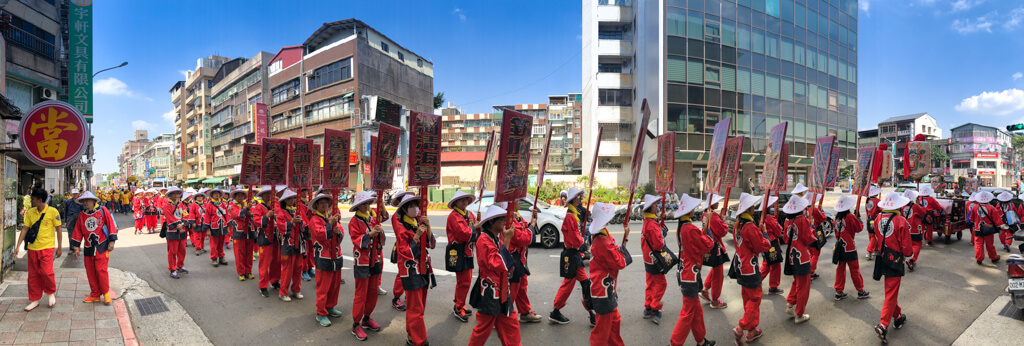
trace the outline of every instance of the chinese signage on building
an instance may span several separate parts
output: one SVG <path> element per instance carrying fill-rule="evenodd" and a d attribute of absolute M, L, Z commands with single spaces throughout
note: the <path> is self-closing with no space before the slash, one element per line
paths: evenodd
<path fill-rule="evenodd" d="M 253 128 L 253 133 L 255 134 L 256 144 L 261 144 L 264 137 L 267 137 L 268 133 L 267 112 L 267 108 L 266 104 L 260 103 L 255 103 L 252 107 L 251 123 Z"/>
<path fill-rule="evenodd" d="M 48 168 L 60 168 L 68 166 L 79 159 L 86 149 L 88 142 L 88 136 L 86 122 L 81 113 L 74 107 L 64 102 L 48 101 L 37 104 L 24 116 L 19 131 L 19 143 L 24 152 L 29 159 L 39 165 Z"/>
<path fill-rule="evenodd" d="M 72 0 L 68 13 L 69 27 L 69 51 L 68 55 L 70 75 L 69 82 L 69 102 L 84 115 L 87 122 L 92 123 L 93 68 L 92 51 L 93 51 L 92 0 Z"/>

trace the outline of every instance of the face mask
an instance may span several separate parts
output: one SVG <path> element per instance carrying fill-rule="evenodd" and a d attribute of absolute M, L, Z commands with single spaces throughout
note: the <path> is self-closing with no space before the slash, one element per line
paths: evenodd
<path fill-rule="evenodd" d="M 418 217 L 420 214 L 420 210 L 418 206 L 413 206 L 408 209 L 408 216 L 414 218 Z"/>

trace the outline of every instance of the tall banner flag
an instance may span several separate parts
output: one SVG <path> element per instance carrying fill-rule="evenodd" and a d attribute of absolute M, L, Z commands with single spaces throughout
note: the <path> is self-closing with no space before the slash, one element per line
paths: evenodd
<path fill-rule="evenodd" d="M 287 184 L 287 174 L 289 151 L 289 140 L 282 138 L 264 138 L 262 146 L 262 160 L 263 166 L 261 184 L 274 186 Z"/>
<path fill-rule="evenodd" d="M 665 193 L 674 193 L 674 173 L 675 143 L 676 137 L 675 133 L 667 133 L 658 136 L 658 148 L 656 168 L 656 192 Z"/>
<path fill-rule="evenodd" d="M 385 123 L 381 123 L 379 128 L 375 151 L 374 160 L 373 175 L 371 183 L 371 189 L 376 190 L 387 190 L 393 188 L 395 162 L 401 138 L 401 130 L 397 127 Z"/>
<path fill-rule="evenodd" d="M 822 137 L 817 139 L 814 153 L 809 190 L 813 193 L 820 194 L 824 192 L 827 176 L 827 172 L 833 146 L 835 140 L 835 136 Z"/>
<path fill-rule="evenodd" d="M 852 186 L 852 193 L 859 196 L 867 196 L 870 186 L 872 168 L 876 149 L 874 147 L 858 148 L 858 155 L 855 169 L 853 185 Z"/>
<path fill-rule="evenodd" d="M 312 152 L 310 169 L 311 181 L 311 185 L 316 186 L 320 186 L 322 183 L 322 165 L 323 161 L 321 155 L 321 146 L 316 144 L 312 145 Z"/>
<path fill-rule="evenodd" d="M 528 177 L 530 160 L 530 146 L 532 135 L 533 117 L 512 110 L 504 109 L 501 130 L 501 144 L 499 153 L 497 183 L 496 182 L 494 202 L 501 202 L 512 201 L 526 197 L 528 186 Z"/>
<path fill-rule="evenodd" d="M 441 146 L 441 116 L 411 110 L 410 115 L 410 151 L 411 159 L 408 186 L 427 186 L 440 184 L 441 168 L 440 164 Z"/>
<path fill-rule="evenodd" d="M 544 147 L 542 148 L 543 152 L 542 157 L 540 161 L 538 170 L 537 175 L 537 186 L 535 196 L 534 204 L 536 207 L 538 198 L 539 200 L 539 195 L 540 189 L 543 184 L 544 180 L 544 176 L 546 171 L 546 164 L 550 147 L 551 140 L 553 128 L 553 126 L 548 122 L 546 132 L 546 138 Z"/>
<path fill-rule="evenodd" d="M 499 144 L 498 140 L 496 137 L 496 131 L 492 130 L 487 142 L 482 172 L 478 188 L 482 196 L 483 191 L 487 189 L 490 185 L 489 182 L 493 171 L 494 163 L 498 151 L 497 148 Z"/>
<path fill-rule="evenodd" d="M 774 185 L 769 189 L 776 191 L 784 191 L 788 189 L 788 183 L 789 145 L 788 143 L 783 143 L 779 158 L 779 167 L 778 172 L 776 175 Z"/>
<path fill-rule="evenodd" d="M 825 189 L 833 189 L 838 179 L 838 165 L 841 152 L 840 148 L 833 147 L 830 156 L 830 160 L 828 168 Z"/>
<path fill-rule="evenodd" d="M 719 193 L 722 174 L 722 164 L 728 132 L 732 118 L 730 117 L 718 122 L 715 126 L 712 141 L 712 146 L 710 152 L 708 166 L 708 177 L 705 183 L 705 190 L 710 192 Z"/>
<path fill-rule="evenodd" d="M 314 142 L 310 139 L 293 137 L 289 139 L 289 153 L 287 169 L 288 173 L 288 187 L 298 189 L 312 187 L 312 181 L 311 166 L 313 162 L 313 150 Z"/>
<path fill-rule="evenodd" d="M 919 180 L 930 173 L 932 152 L 930 143 L 923 141 L 913 141 L 908 143 L 905 150 L 904 165 L 904 178 L 912 178 L 915 180 Z"/>
<path fill-rule="evenodd" d="M 243 147 L 243 151 L 239 184 L 247 186 L 261 185 L 263 165 L 262 164 L 262 146 L 255 144 L 245 144 Z"/>
<path fill-rule="evenodd" d="M 722 180 L 720 184 L 720 188 L 729 188 L 737 186 L 740 159 L 742 154 L 742 148 L 745 137 L 743 136 L 739 136 L 737 137 L 731 138 L 726 141 L 725 149 L 722 166 Z"/>
<path fill-rule="evenodd" d="M 330 190 L 341 189 L 347 189 L 349 186 L 349 169 L 351 149 L 351 135 L 349 132 L 331 129 L 325 129 L 324 140 L 324 162 L 323 187 Z"/>
<path fill-rule="evenodd" d="M 630 184 L 630 189 L 631 201 L 633 192 L 636 190 L 640 171 L 640 167 L 643 161 L 643 145 L 645 141 L 648 126 L 651 114 L 646 98 L 643 101 L 641 109 L 642 113 L 642 119 L 639 125 L 639 131 L 636 140 L 636 144 L 631 162 L 632 176 Z"/>
<path fill-rule="evenodd" d="M 255 133 L 256 144 L 261 144 L 264 137 L 267 137 L 268 133 L 267 110 L 267 105 L 263 103 L 256 103 L 252 105 L 251 120 L 251 124 L 254 135 Z"/>
<path fill-rule="evenodd" d="M 69 5 L 68 12 L 69 39 L 68 68 L 70 73 L 68 95 L 70 103 L 83 114 L 86 122 L 92 123 L 93 119 L 93 15 L 92 0 L 72 0 Z M 57 50 L 50 53 L 57 54 Z M 49 60 L 56 60 L 54 56 Z"/>
<path fill-rule="evenodd" d="M 776 183 L 776 177 L 779 173 L 779 169 L 782 162 L 782 148 L 785 142 L 788 122 L 783 122 L 772 127 L 769 134 L 762 177 L 761 176 L 760 187 L 765 190 L 774 190 Z"/>

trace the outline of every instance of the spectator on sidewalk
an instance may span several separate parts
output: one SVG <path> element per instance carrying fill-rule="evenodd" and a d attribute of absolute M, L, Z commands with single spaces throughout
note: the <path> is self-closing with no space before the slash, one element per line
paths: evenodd
<path fill-rule="evenodd" d="M 25 307 L 24 311 L 31 311 L 39 305 L 38 301 L 44 292 L 48 295 L 48 306 L 53 307 L 56 303 L 56 285 L 53 267 L 54 258 L 60 258 L 62 251 L 61 219 L 59 213 L 55 208 L 47 206 L 45 201 L 50 197 L 44 189 L 33 189 L 30 195 L 32 208 L 26 211 L 21 232 L 14 248 L 14 256 L 16 257 L 23 242 L 26 242 L 28 275 L 28 292 L 30 304 Z M 25 238 L 31 230 L 36 230 L 30 239 Z M 56 248 L 53 244 L 56 239 Z"/>
<path fill-rule="evenodd" d="M 83 205 L 77 201 L 79 197 L 79 189 L 72 189 L 70 198 L 64 201 L 65 218 L 68 225 L 67 230 L 69 239 L 71 239 L 72 233 L 74 231 L 79 214 L 83 211 Z M 72 245 L 69 243 L 69 250 Z"/>
<path fill-rule="evenodd" d="M 79 198 L 84 207 L 83 216 L 83 221 L 74 228 L 72 236 L 69 241 L 72 252 L 75 256 L 85 255 L 85 266 L 91 294 L 82 301 L 89 303 L 102 301 L 106 305 L 110 305 L 111 301 L 108 273 L 109 252 L 113 250 L 117 237 L 117 225 L 109 210 L 97 204 L 98 198 L 88 191 Z"/>

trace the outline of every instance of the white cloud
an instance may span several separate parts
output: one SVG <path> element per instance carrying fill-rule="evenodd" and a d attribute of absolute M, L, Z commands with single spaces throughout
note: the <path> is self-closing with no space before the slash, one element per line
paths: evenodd
<path fill-rule="evenodd" d="M 154 127 L 154 125 L 150 123 L 143 120 L 136 120 L 131 123 L 134 130 L 152 130 Z"/>
<path fill-rule="evenodd" d="M 959 112 L 983 115 L 990 115 L 1003 116 L 1016 113 L 1024 110 L 1024 90 L 1020 90 L 1015 88 L 997 92 L 985 92 L 965 99 L 954 108 Z"/>
<path fill-rule="evenodd" d="M 175 120 L 176 114 L 173 109 L 166 112 L 161 115 L 162 119 L 166 121 L 173 126 Z"/>
<path fill-rule="evenodd" d="M 869 14 L 871 2 L 870 0 L 861 0 L 859 3 L 859 7 L 860 11 L 862 11 Z"/>
<path fill-rule="evenodd" d="M 192 71 L 186 70 L 178 70 L 178 74 L 179 73 L 184 77 L 182 78 L 187 79 L 189 74 Z"/>
<path fill-rule="evenodd" d="M 1012 79 L 1015 81 L 1024 78 L 1024 73 L 1019 72 L 1012 74 Z"/>
<path fill-rule="evenodd" d="M 461 20 L 459 21 L 465 22 L 466 20 L 466 16 L 463 11 L 459 8 L 456 7 L 453 11 L 453 14 L 459 16 L 457 17 Z"/>
<path fill-rule="evenodd" d="M 119 96 L 125 96 L 153 101 L 152 99 L 140 95 L 130 90 L 125 83 L 113 77 L 99 80 L 94 83 L 94 93 L 101 94 Z"/>
<path fill-rule="evenodd" d="M 967 10 L 980 4 L 985 0 L 957 0 L 952 3 L 952 11 L 954 12 Z"/>
<path fill-rule="evenodd" d="M 1008 30 L 1012 30 L 1017 28 L 1024 24 L 1024 7 L 1020 7 L 1015 9 L 1011 11 L 1006 22 L 1003 25 L 1004 29 Z"/>
<path fill-rule="evenodd" d="M 961 34 L 965 34 L 983 31 L 991 33 L 991 29 L 994 24 L 993 19 L 995 13 L 990 13 L 974 20 L 968 19 L 957 19 L 953 21 L 952 28 Z"/>

